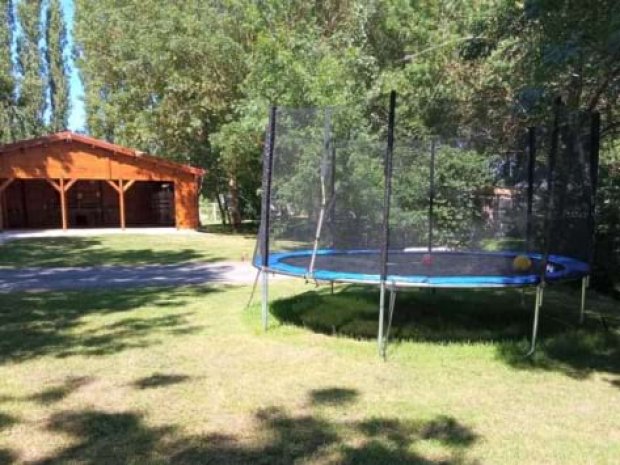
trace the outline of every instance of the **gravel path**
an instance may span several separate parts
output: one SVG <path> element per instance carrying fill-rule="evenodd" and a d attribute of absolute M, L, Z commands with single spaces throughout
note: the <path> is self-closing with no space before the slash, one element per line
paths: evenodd
<path fill-rule="evenodd" d="M 249 263 L 233 262 L 218 262 L 212 263 L 134 266 L 113 266 L 66 268 L 22 268 L 16 269 L 0 268 L 0 293 L 27 291 L 34 291 L 69 290 L 95 288 L 115 288 L 215 283 L 244 284 L 253 283 L 257 271 Z"/>

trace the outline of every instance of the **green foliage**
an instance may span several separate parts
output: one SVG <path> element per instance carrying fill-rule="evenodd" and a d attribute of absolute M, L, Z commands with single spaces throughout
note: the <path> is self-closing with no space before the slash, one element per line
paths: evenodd
<path fill-rule="evenodd" d="M 49 104 L 51 116 L 51 120 L 49 125 L 51 131 L 56 132 L 66 129 L 68 120 L 69 102 L 69 92 L 68 71 L 64 54 L 67 47 L 67 34 L 66 27 L 62 14 L 61 5 L 59 0 L 51 0 L 49 4 L 47 12 L 46 46 L 46 58 L 48 71 L 47 80 L 47 84 L 49 91 Z"/>
<path fill-rule="evenodd" d="M 12 63 L 10 53 L 2 53 L 0 56 L 0 143 L 11 139 L 11 127 L 13 120 L 14 97 L 13 92 L 15 85 L 15 81 L 12 72 Z M 0 47 L 8 51 L 13 37 L 13 28 L 11 27 L 12 17 L 12 2 L 9 0 L 3 0 L 0 4 Z"/>
<path fill-rule="evenodd" d="M 66 29 L 59 0 L 5 0 L 0 3 L 0 46 L 4 51 L 0 59 L 0 143 L 37 136 L 46 133 L 66 129 L 69 109 L 69 94 L 68 71 L 66 61 L 67 50 Z"/>
<path fill-rule="evenodd" d="M 376 160 L 384 151 L 372 145 L 385 138 L 387 95 L 393 89 L 398 92 L 396 145 L 413 136 L 438 136 L 443 139 L 480 137 L 494 142 L 492 147 L 460 154 L 449 162 L 437 159 L 442 190 L 437 193 L 435 232 L 448 245 L 467 245 L 479 233 L 484 237 L 484 218 L 473 216 L 472 193 L 487 186 L 490 153 L 499 153 L 524 127 L 550 120 L 552 100 L 561 95 L 569 109 L 596 109 L 602 113 L 604 139 L 613 143 L 619 137 L 618 104 L 620 96 L 620 6 L 615 0 L 438 0 L 308 1 L 190 0 L 179 4 L 154 0 L 76 0 L 76 28 L 80 69 L 85 83 L 89 131 L 98 136 L 209 169 L 203 192 L 210 197 L 226 193 L 235 214 L 233 220 L 255 217 L 259 209 L 261 151 L 269 106 L 346 108 L 334 120 L 334 139 L 347 142 L 337 150 L 339 184 L 335 186 L 339 204 L 356 214 L 349 227 L 379 223 L 376 191 L 381 189 L 382 167 Z M 302 134 L 283 121 L 288 133 L 278 135 L 279 149 L 292 154 L 279 169 L 293 174 L 274 188 L 282 201 L 277 211 L 303 218 L 315 218 L 319 212 L 320 166 L 324 153 L 322 124 L 312 126 L 312 133 Z M 401 230 L 427 231 L 426 193 L 427 164 L 404 164 L 394 181 L 393 223 Z M 398 154 L 404 160 L 420 160 L 414 147 L 410 155 Z M 425 243 L 424 232 L 411 241 Z"/>
<path fill-rule="evenodd" d="M 22 73 L 18 96 L 18 104 L 21 108 L 25 117 L 21 122 L 22 126 L 21 130 L 23 137 L 32 137 L 44 133 L 43 122 L 43 116 L 45 107 L 44 84 L 42 72 L 43 66 L 43 58 L 40 53 L 38 45 L 41 38 L 42 28 L 40 15 L 43 0 L 18 1 L 18 17 L 23 32 L 18 39 L 18 55 L 19 67 Z"/>

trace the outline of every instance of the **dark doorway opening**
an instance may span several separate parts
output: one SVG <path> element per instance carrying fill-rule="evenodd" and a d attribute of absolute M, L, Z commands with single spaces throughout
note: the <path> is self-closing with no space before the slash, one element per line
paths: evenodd
<path fill-rule="evenodd" d="M 2 210 L 6 212 L 5 227 L 15 229 L 32 229 L 61 228 L 61 217 L 60 194 L 45 180 L 33 179 L 35 180 L 14 180 L 5 191 L 4 200 L 5 204 Z"/>
<path fill-rule="evenodd" d="M 175 211 L 174 206 L 175 202 L 174 183 L 170 182 L 139 181 L 134 183 L 130 189 L 125 193 L 126 217 L 126 225 L 129 227 L 133 226 L 154 227 L 175 227 Z"/>
<path fill-rule="evenodd" d="M 16 180 L 9 185 L 4 192 L 2 210 L 4 227 L 8 229 L 41 229 L 62 227 L 60 194 L 47 180 Z M 117 228 L 121 226 L 119 192 L 106 181 L 94 180 L 80 180 L 71 185 L 66 194 L 68 228 L 95 228 L 108 227 Z M 130 185 L 124 193 L 125 201 L 125 218 L 127 227 L 175 227 L 175 203 L 173 182 L 148 181 L 137 181 Z"/>
<path fill-rule="evenodd" d="M 71 187 L 67 193 L 68 215 L 68 226 L 74 228 L 103 227 L 118 227 L 120 223 L 119 200 L 117 192 L 105 181 L 86 180 L 88 181 L 78 181 Z"/>

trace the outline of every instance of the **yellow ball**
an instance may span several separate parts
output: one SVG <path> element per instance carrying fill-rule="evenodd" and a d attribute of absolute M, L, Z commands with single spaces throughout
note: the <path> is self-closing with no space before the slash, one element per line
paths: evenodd
<path fill-rule="evenodd" d="M 531 259 L 527 256 L 523 255 L 519 255 L 514 258 L 513 263 L 513 268 L 515 271 L 522 272 L 528 271 L 532 267 L 532 263 Z"/>

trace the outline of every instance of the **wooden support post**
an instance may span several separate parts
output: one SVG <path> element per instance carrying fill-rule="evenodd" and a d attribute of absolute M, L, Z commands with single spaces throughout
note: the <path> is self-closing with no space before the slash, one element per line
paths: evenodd
<path fill-rule="evenodd" d="M 8 187 L 14 180 L 14 178 L 10 178 L 0 183 L 0 231 L 4 231 L 4 213 L 5 215 L 4 208 L 4 192 Z"/>
<path fill-rule="evenodd" d="M 133 185 L 134 181 L 130 181 L 125 185 L 123 180 L 119 180 L 117 185 L 114 181 L 106 180 L 111 187 L 117 192 L 119 196 L 119 200 L 120 226 L 123 231 L 126 227 L 125 210 L 125 200 L 124 193 Z"/>
<path fill-rule="evenodd" d="M 68 229 L 68 212 L 66 194 L 71 187 L 79 180 L 77 179 L 72 179 L 65 183 L 65 179 L 61 177 L 58 183 L 57 183 L 51 179 L 46 179 L 49 184 L 58 192 L 60 196 L 61 212 L 61 222 L 63 231 Z"/>
<path fill-rule="evenodd" d="M 60 195 L 61 211 L 62 229 L 66 231 L 68 228 L 67 210 L 66 199 L 65 183 L 64 178 L 61 178 L 59 185 L 60 189 L 59 191 Z"/>
<path fill-rule="evenodd" d="M 0 232 L 3 232 L 4 230 L 4 197 L 3 192 L 0 192 Z"/>
<path fill-rule="evenodd" d="M 63 224 L 63 228 L 65 231 L 68 227 L 68 214 L 67 193 L 72 186 L 79 180 L 77 179 L 72 179 L 67 182 L 63 179 L 61 179 L 62 198 L 64 201 Z"/>
<path fill-rule="evenodd" d="M 125 209 L 125 199 L 124 192 L 125 194 L 124 184 L 123 180 L 119 180 L 119 186 L 118 193 L 119 191 L 120 213 L 120 220 L 121 230 L 125 230 L 126 226 Z"/>

